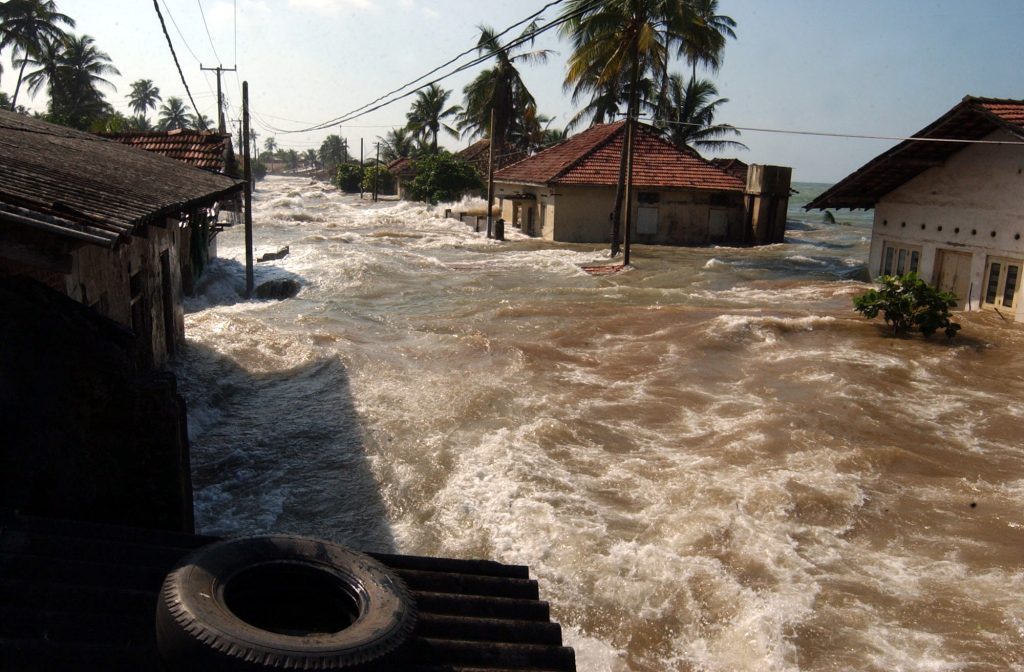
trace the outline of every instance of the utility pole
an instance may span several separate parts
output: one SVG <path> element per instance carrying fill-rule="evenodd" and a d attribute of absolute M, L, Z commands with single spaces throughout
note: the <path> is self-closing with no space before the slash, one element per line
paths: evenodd
<path fill-rule="evenodd" d="M 225 134 L 226 128 L 221 81 L 221 76 L 222 72 L 235 72 L 237 68 L 224 68 L 219 65 L 214 68 L 206 68 L 201 65 L 201 71 L 212 71 L 216 72 L 217 80 L 218 119 L 218 128 L 221 135 Z"/>
<path fill-rule="evenodd" d="M 363 186 L 362 177 L 364 173 L 364 143 L 363 138 L 360 138 L 360 163 L 359 161 L 360 169 L 360 177 L 359 181 L 360 187 L 360 201 L 363 197 Z"/>
<path fill-rule="evenodd" d="M 492 238 L 492 230 L 494 191 L 494 183 L 493 179 L 495 154 L 494 153 L 494 137 L 495 111 L 492 106 L 490 117 L 490 129 L 489 133 L 490 137 L 489 146 L 488 171 L 487 198 L 487 238 Z"/>
<path fill-rule="evenodd" d="M 252 180 L 251 157 L 249 153 L 249 137 L 250 131 L 248 99 L 248 81 L 243 81 L 242 86 L 242 104 L 243 112 L 242 117 L 243 133 L 245 137 L 244 176 L 245 183 L 244 190 L 244 197 L 246 261 L 246 298 L 251 298 L 254 286 L 253 248 L 252 201 Z"/>
<path fill-rule="evenodd" d="M 634 162 L 634 145 L 636 129 L 636 122 L 633 116 L 628 116 L 626 124 L 626 134 L 624 141 L 628 143 L 628 153 L 625 190 L 624 196 L 625 204 L 624 251 L 623 266 L 628 266 L 630 262 L 630 250 L 633 220 L 632 211 L 633 178 Z"/>
<path fill-rule="evenodd" d="M 380 147 L 379 142 L 376 145 L 376 158 L 374 168 L 373 196 L 372 201 L 377 202 L 378 200 L 378 188 L 379 166 L 379 151 Z"/>

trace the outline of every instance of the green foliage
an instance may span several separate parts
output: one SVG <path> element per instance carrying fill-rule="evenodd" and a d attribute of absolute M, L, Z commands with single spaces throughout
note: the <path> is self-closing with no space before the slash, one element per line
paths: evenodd
<path fill-rule="evenodd" d="M 409 185 L 408 193 L 411 199 L 433 203 L 454 201 L 462 197 L 468 191 L 483 188 L 483 184 L 475 169 L 470 165 L 447 152 L 422 156 L 415 161 L 416 176 Z"/>
<path fill-rule="evenodd" d="M 883 276 L 878 279 L 881 286 L 853 299 L 854 310 L 872 320 L 881 312 L 887 324 L 891 325 L 894 337 L 915 328 L 927 337 L 941 329 L 951 339 L 961 327 L 950 320 L 950 309 L 955 308 L 957 304 L 955 296 L 948 292 L 941 292 L 920 279 L 914 271 L 901 276 Z"/>
<path fill-rule="evenodd" d="M 369 166 L 364 169 L 362 183 L 362 190 L 369 193 L 373 191 L 375 177 L 377 181 L 377 194 L 390 194 L 394 193 L 395 185 L 395 178 L 384 165 L 378 165 L 376 166 Z"/>
<path fill-rule="evenodd" d="M 360 183 L 363 178 L 363 170 L 358 164 L 350 163 L 345 163 L 338 165 L 333 183 L 341 190 L 347 193 L 352 193 L 359 192 L 360 188 Z"/>

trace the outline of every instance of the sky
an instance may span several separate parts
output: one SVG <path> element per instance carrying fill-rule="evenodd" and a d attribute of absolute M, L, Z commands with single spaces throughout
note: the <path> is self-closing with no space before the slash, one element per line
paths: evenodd
<path fill-rule="evenodd" d="M 725 99 L 716 120 L 743 128 L 904 137 L 923 128 L 968 95 L 1024 99 L 1024 0 L 719 0 L 719 11 L 737 21 L 737 39 L 728 41 L 722 69 L 710 76 Z M 501 31 L 541 9 L 549 0 L 490 1 L 486 0 L 158 0 L 189 88 L 201 112 L 216 120 L 216 77 L 199 66 L 237 67 L 237 73 L 223 73 L 224 90 L 234 118 L 240 118 L 241 80 L 248 81 L 254 128 L 261 140 L 274 135 L 279 148 L 316 149 L 328 133 L 341 133 L 357 155 L 362 138 L 369 157 L 376 138 L 404 123 L 411 97 L 341 126 L 311 133 L 286 133 L 339 117 L 420 76 L 475 45 L 482 22 Z M 131 81 L 151 78 L 164 96 L 187 96 L 150 0 L 57 0 L 58 9 L 77 21 L 75 32 L 91 35 L 120 71 L 107 100 L 126 113 Z M 744 130 L 740 139 L 750 150 L 724 153 L 748 162 L 793 166 L 795 182 L 835 182 L 893 145 L 896 141 L 821 137 Z M 562 87 L 570 45 L 552 30 L 538 38 L 533 48 L 552 50 L 547 65 L 522 65 L 521 74 L 543 113 L 555 118 L 552 127 L 561 128 L 576 110 Z M 451 102 L 461 103 L 463 87 L 483 68 L 482 64 L 440 82 L 453 92 Z M 14 91 L 14 71 L 5 52 L 0 90 Z M 454 150 L 466 145 L 469 140 L 447 138 L 441 143 Z M 35 110 L 46 107 L 44 92 L 26 103 Z M 554 19 L 560 7 L 555 6 L 544 15 Z"/>

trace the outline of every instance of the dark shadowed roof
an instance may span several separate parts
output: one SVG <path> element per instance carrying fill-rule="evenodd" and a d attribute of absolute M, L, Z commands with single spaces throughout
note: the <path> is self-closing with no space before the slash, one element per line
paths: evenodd
<path fill-rule="evenodd" d="M 487 137 L 473 143 L 455 154 L 456 157 L 472 165 L 482 176 L 486 177 L 490 159 L 490 141 Z M 494 157 L 495 167 L 499 169 L 522 160 L 527 156 L 524 152 L 506 149 L 501 155 Z"/>
<path fill-rule="evenodd" d="M 161 670 L 155 639 L 154 616 L 158 593 L 164 577 L 185 554 L 215 539 L 187 534 L 23 516 L 0 509 L 0 669 L 35 670 Z M 521 672 L 575 672 L 574 650 L 563 646 L 560 626 L 550 621 L 549 605 L 539 599 L 537 582 L 529 578 L 527 567 L 485 561 L 370 554 L 397 574 L 408 587 L 418 610 L 417 624 L 406 644 L 370 666 L 374 671 L 419 670 L 425 672 L 490 671 Z"/>
<path fill-rule="evenodd" d="M 141 150 L 93 135 L 0 110 L 0 217 L 6 222 L 46 229 L 54 233 L 110 246 L 148 222 L 214 202 L 243 188 L 243 184 L 224 176 L 197 169 L 176 160 Z"/>
<path fill-rule="evenodd" d="M 155 131 L 111 134 L 102 134 L 106 138 L 178 160 L 198 168 L 215 172 L 223 172 L 231 136 L 210 132 L 178 129 L 170 131 Z"/>
<path fill-rule="evenodd" d="M 596 125 L 577 135 L 497 172 L 494 179 L 503 183 L 544 185 L 561 184 L 612 186 L 617 184 L 625 122 Z M 692 150 L 681 150 L 662 138 L 651 127 L 639 123 L 635 145 L 633 183 L 638 188 L 685 189 L 719 191 L 742 191 L 746 185 L 743 181 L 714 166 Z"/>
<path fill-rule="evenodd" d="M 966 96 L 962 101 L 930 125 L 869 162 L 806 205 L 804 209 L 847 208 L 871 208 L 885 195 L 932 167 L 941 166 L 949 157 L 967 147 L 970 141 L 983 139 L 998 130 L 1004 130 L 1024 141 L 1024 101 Z M 954 140 L 954 142 L 944 142 L 935 140 Z"/>
<path fill-rule="evenodd" d="M 405 178 L 415 177 L 416 173 L 415 167 L 412 159 L 408 157 L 401 157 L 387 164 L 387 170 L 396 177 Z"/>

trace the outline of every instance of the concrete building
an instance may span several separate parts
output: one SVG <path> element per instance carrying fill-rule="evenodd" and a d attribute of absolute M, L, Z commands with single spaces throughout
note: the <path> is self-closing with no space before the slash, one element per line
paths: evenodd
<path fill-rule="evenodd" d="M 784 230 L 789 170 L 772 167 L 771 177 L 785 179 L 781 222 L 777 217 L 779 198 L 765 199 L 762 186 L 766 172 L 759 173 L 758 181 L 749 188 L 741 178 L 713 165 L 691 149 L 681 150 L 660 137 L 654 129 L 641 123 L 636 133 L 632 206 L 633 242 L 645 244 L 693 245 L 716 244 L 738 245 L 779 242 Z M 600 124 L 495 173 L 495 191 L 505 222 L 530 235 L 557 242 L 602 243 L 609 241 L 610 219 L 618 178 L 625 123 Z M 760 219 L 750 217 L 755 211 L 764 211 Z M 773 205 L 765 211 L 762 201 Z"/>
<path fill-rule="evenodd" d="M 914 271 L 941 290 L 954 292 L 961 307 L 991 309 L 1024 321 L 1024 301 L 1020 301 L 1021 272 L 1024 262 L 1024 114 L 1024 101 L 967 97 L 933 123 L 858 169 L 805 207 L 809 209 L 842 208 L 875 208 L 869 262 L 871 278 Z"/>
<path fill-rule="evenodd" d="M 162 367 L 183 337 L 182 258 L 195 242 L 189 238 L 195 223 L 208 221 L 216 204 L 241 192 L 243 184 L 224 176 L 190 167 L 184 163 L 89 134 L 6 112 L 0 112 L 0 277 L 25 274 L 134 331 L 144 342 L 141 352 L 145 365 Z"/>

